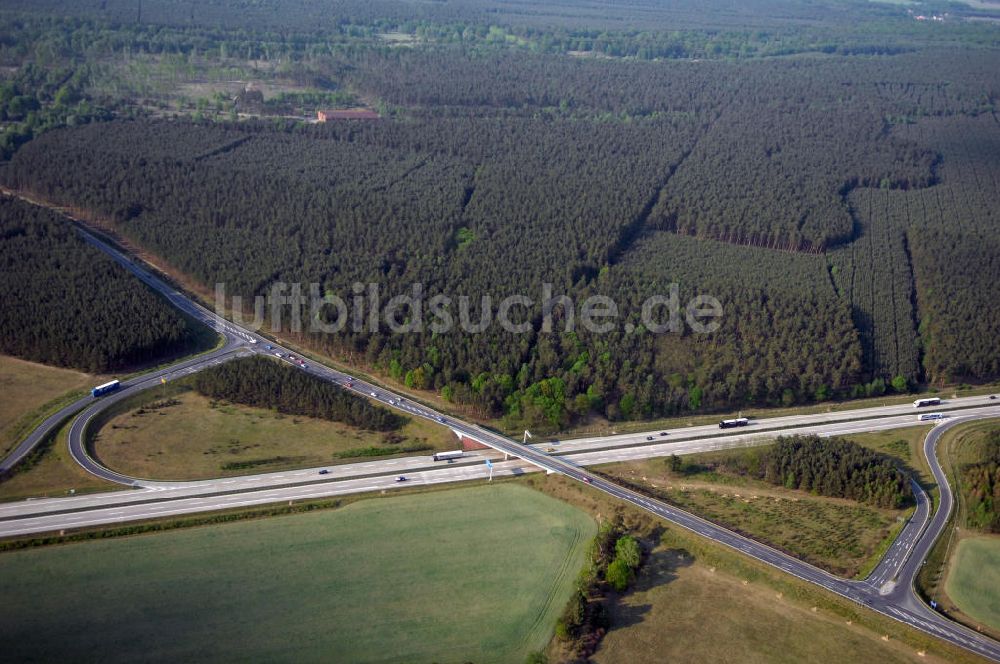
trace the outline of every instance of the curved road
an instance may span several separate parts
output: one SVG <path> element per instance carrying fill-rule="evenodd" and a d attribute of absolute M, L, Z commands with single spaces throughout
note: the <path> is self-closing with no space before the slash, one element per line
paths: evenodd
<path fill-rule="evenodd" d="M 504 453 L 522 459 L 547 472 L 564 474 L 668 521 L 741 552 L 774 567 L 914 627 L 996 661 L 1000 661 L 1000 643 L 954 623 L 922 603 L 914 594 L 913 582 L 928 551 L 945 526 L 954 502 L 946 479 L 933 452 L 942 432 L 960 423 L 997 414 L 956 414 L 954 419 L 933 429 L 925 441 L 925 454 L 942 491 L 941 509 L 928 521 L 929 504 L 923 492 L 917 492 L 918 503 L 913 522 L 916 526 L 906 529 L 872 577 L 865 581 L 844 580 L 777 550 L 589 472 L 565 456 L 552 456 L 532 446 L 523 445 L 486 429 L 441 414 L 377 386 L 309 361 L 299 366 L 307 372 L 414 415 L 429 418 Z M 96 400 L 87 396 L 47 419 L 0 467 L 9 467 L 22 458 L 60 422 L 78 410 L 86 409 L 71 427 L 70 442 L 74 457 L 90 471 L 112 481 L 164 492 L 175 483 L 144 482 L 106 469 L 90 457 L 84 444 L 86 424 L 107 406 L 178 374 L 189 373 L 225 360 L 240 352 L 265 352 L 255 336 L 200 306 L 103 241 L 80 228 L 83 238 L 106 253 L 184 312 L 224 334 L 225 346 L 205 355 L 127 381 L 122 391 Z M 140 506 L 150 512 L 144 518 L 211 509 L 179 506 L 178 503 L 199 499 L 181 495 L 176 499 L 148 500 Z M 243 500 L 242 492 L 229 493 L 231 506 L 289 499 L 287 487 L 266 490 L 251 501 Z M 0 524 L 32 517 L 31 502 L 15 505 L 28 507 L 0 520 Z M 895 586 L 884 587 L 876 581 L 893 569 L 899 569 Z M 354 490 L 372 490 L 388 481 L 384 477 L 376 482 L 367 477 L 351 481 L 375 486 L 360 486 Z M 448 476 L 482 474 L 481 466 L 458 468 Z M 71 516 L 88 511 L 69 509 L 51 513 Z M 274 351 L 287 356 L 288 350 L 276 345 Z M 302 494 L 301 484 L 291 488 Z"/>
<path fill-rule="evenodd" d="M 928 496 L 916 486 L 917 507 L 911 520 L 870 577 L 863 581 L 842 579 L 771 547 L 736 533 L 716 524 L 587 471 L 574 462 L 573 456 L 555 457 L 513 441 L 475 425 L 441 415 L 432 416 L 462 435 L 467 435 L 549 472 L 564 474 L 672 523 L 720 543 L 791 575 L 814 584 L 882 614 L 995 661 L 1000 661 L 1000 643 L 957 624 L 926 606 L 913 592 L 914 580 L 928 551 L 947 522 L 952 504 L 951 493 L 933 451 L 939 437 L 946 430 L 962 422 L 1000 417 L 1000 408 L 989 408 L 981 412 L 957 417 L 934 428 L 927 437 L 925 449 L 929 464 L 942 490 L 941 508 L 930 518 Z M 267 486 L 255 491 L 245 489 L 200 496 L 183 494 L 174 499 L 166 497 L 174 483 L 142 482 L 153 495 L 143 501 L 130 513 L 120 506 L 106 508 L 110 514 L 130 520 L 312 497 L 388 489 L 394 486 L 393 478 L 383 474 L 375 477 L 360 477 L 329 481 L 303 478 L 294 483 L 282 486 Z M 421 472 L 418 480 L 424 484 L 459 481 L 485 477 L 484 466 L 477 464 Z M 377 387 L 361 382 L 361 389 L 371 389 L 379 399 L 423 416 L 433 413 L 419 406 L 399 402 Z M 65 516 L 71 525 L 74 519 L 88 516 L 71 513 Z M 509 461 L 504 471 L 518 472 Z M 0 511 L 0 527 L 6 521 Z M 155 491 L 164 497 L 158 501 Z"/>
<path fill-rule="evenodd" d="M 109 244 L 77 226 L 77 230 L 85 241 L 109 255 L 112 259 L 169 301 L 174 306 L 193 319 L 213 329 L 223 337 L 224 343 L 217 349 L 123 381 L 121 391 L 110 396 L 96 397 L 88 395 L 64 407 L 47 418 L 0 462 L 0 473 L 7 473 L 32 452 L 39 443 L 75 413 L 89 406 L 101 410 L 112 402 L 117 401 L 120 394 L 131 394 L 159 383 L 160 379 L 183 371 L 195 371 L 228 358 L 240 348 L 257 343 L 253 335 L 232 325 L 227 321 L 188 298 L 182 293 L 160 279 Z"/>

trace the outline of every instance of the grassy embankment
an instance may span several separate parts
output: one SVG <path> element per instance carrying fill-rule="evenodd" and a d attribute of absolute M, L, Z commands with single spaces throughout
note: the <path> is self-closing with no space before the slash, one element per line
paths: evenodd
<path fill-rule="evenodd" d="M 130 475 L 154 479 L 198 479 L 351 462 L 418 454 L 428 455 L 435 451 L 458 448 L 458 442 L 451 430 L 418 418 L 413 418 L 400 430 L 391 434 L 366 431 L 341 423 L 300 416 L 283 415 L 271 410 L 213 401 L 179 384 L 154 389 L 114 410 L 94 436 L 93 448 L 97 457 L 111 468 Z"/>
<path fill-rule="evenodd" d="M 698 515 L 788 552 L 797 557 L 839 575 L 853 578 L 873 566 L 876 556 L 889 544 L 908 515 L 909 510 L 880 509 L 848 500 L 818 496 L 774 485 L 752 478 L 710 469 L 711 465 L 727 456 L 743 454 L 743 450 L 683 456 L 683 468 L 672 472 L 668 460 L 662 458 L 608 465 L 599 468 L 604 474 Z"/>
<path fill-rule="evenodd" d="M 976 537 L 967 535 L 959 541 L 950 560 L 945 587 L 947 594 L 961 610 L 975 620 L 1000 631 L 1000 537 L 992 536 Z"/>
<path fill-rule="evenodd" d="M 27 498 L 56 497 L 74 494 L 123 489 L 123 486 L 104 481 L 89 474 L 74 461 L 69 453 L 67 439 L 69 426 L 67 422 L 64 426 L 39 445 L 29 458 L 23 460 L 24 469 L 15 473 L 0 483 L 0 501 L 22 500 Z"/>
<path fill-rule="evenodd" d="M 712 470 L 711 466 L 726 456 L 744 454 L 744 450 L 683 456 L 684 467 L 678 472 L 671 472 L 667 459 L 662 458 L 603 466 L 600 470 L 692 512 L 786 551 L 804 560 L 842 576 L 864 578 L 871 572 L 896 537 L 912 510 L 879 509 L 851 501 L 812 495 L 729 473 Z M 849 437 L 854 442 L 895 458 L 936 500 L 937 490 L 922 453 L 923 440 L 930 427 L 925 425 L 868 434 L 856 434 Z"/>
<path fill-rule="evenodd" d="M 0 391 L 4 395 L 0 402 L 0 457 L 4 456 L 50 414 L 84 394 L 86 389 L 103 381 L 106 377 L 93 375 L 73 370 L 52 367 L 15 358 L 10 356 L 0 355 Z"/>
<path fill-rule="evenodd" d="M 105 380 L 107 376 L 96 376 L 72 370 L 57 368 L 0 355 L 0 390 L 4 394 L 0 404 L 0 450 L 4 456 L 47 417 L 86 393 L 86 389 Z M 24 469 L 0 482 L 0 500 L 11 500 L 29 497 L 66 495 L 70 490 L 77 492 L 113 488 L 113 486 L 92 477 L 83 471 L 67 454 L 64 428 L 42 443 L 34 453 L 22 462 Z"/>

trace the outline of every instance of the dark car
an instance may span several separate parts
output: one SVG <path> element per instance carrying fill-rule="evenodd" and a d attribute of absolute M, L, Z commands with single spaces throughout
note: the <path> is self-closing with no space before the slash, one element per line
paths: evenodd
<path fill-rule="evenodd" d="M 322 475 L 329 474 L 330 471 L 327 469 L 323 469 L 319 471 L 319 474 Z"/>
<path fill-rule="evenodd" d="M 651 441 L 654 440 L 654 437 L 652 436 L 647 436 L 646 439 L 647 441 Z"/>
<path fill-rule="evenodd" d="M 660 431 L 659 436 L 664 437 L 662 436 L 666 436 L 669 434 L 666 432 L 661 432 Z"/>

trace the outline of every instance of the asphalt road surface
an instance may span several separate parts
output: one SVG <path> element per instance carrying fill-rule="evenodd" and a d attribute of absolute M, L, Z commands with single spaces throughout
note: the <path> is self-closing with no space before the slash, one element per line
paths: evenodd
<path fill-rule="evenodd" d="M 604 463 L 602 454 L 670 454 L 671 444 L 643 445 L 636 435 L 573 441 L 560 449 L 582 453 L 551 455 L 485 429 L 439 413 L 372 384 L 312 362 L 295 362 L 303 370 L 415 416 L 431 419 L 546 472 L 563 474 L 666 520 L 909 625 L 999 662 L 1000 643 L 954 623 L 922 603 L 913 592 L 913 581 L 934 541 L 944 528 L 953 503 L 950 489 L 933 452 L 941 432 L 961 422 L 1000 415 L 1000 410 L 972 400 L 932 408 L 936 411 L 977 406 L 976 412 L 957 410 L 927 437 L 924 450 L 942 492 L 941 508 L 928 520 L 928 503 L 921 491 L 914 517 L 871 577 L 863 582 L 841 579 L 768 546 L 584 470 L 583 463 Z M 250 478 L 211 481 L 207 484 L 149 482 L 127 477 L 105 468 L 90 457 L 84 444 L 86 424 L 109 404 L 165 380 L 206 367 L 242 352 L 263 353 L 264 340 L 221 319 L 98 238 L 81 230 L 85 239 L 105 252 L 187 314 L 217 329 L 225 338 L 225 344 L 215 351 L 128 381 L 120 392 L 97 399 L 85 397 L 48 419 L 0 465 L 9 469 L 57 426 L 80 409 L 84 411 L 71 427 L 70 444 L 73 455 L 88 471 L 111 481 L 143 488 L 135 491 L 16 503 L 0 507 L 0 536 L 12 536 L 326 496 L 382 490 L 411 483 L 430 484 L 482 478 L 487 472 L 484 465 L 460 463 L 411 473 L 403 483 L 391 475 L 349 476 L 314 475 L 277 486 L 268 486 L 265 478 L 255 489 L 224 485 L 256 481 Z M 836 426 L 886 427 L 915 425 L 914 410 L 909 406 L 890 407 L 788 417 L 755 423 L 756 431 L 744 433 L 742 439 L 688 429 L 683 430 L 688 442 L 704 433 L 704 444 L 753 444 L 753 438 L 772 435 L 775 427 L 790 434 L 795 427 L 810 427 L 829 436 Z M 494 472 L 516 474 L 531 470 L 520 461 L 496 461 Z M 257 477 L 285 480 L 279 472 Z M 286 360 L 291 351 L 273 344 Z M 597 457 L 584 458 L 586 450 Z"/>
<path fill-rule="evenodd" d="M 187 371 L 195 371 L 230 357 L 242 347 L 249 345 L 254 336 L 245 330 L 241 330 L 194 302 L 172 287 L 156 277 L 115 248 L 86 231 L 79 230 L 83 239 L 104 252 L 139 279 L 168 299 L 170 303 L 192 318 L 216 330 L 223 338 L 223 344 L 214 350 L 177 363 L 169 367 L 156 370 L 122 381 L 120 391 L 131 394 L 159 383 L 161 378 Z M 50 434 L 57 430 L 61 424 L 74 414 L 85 408 L 106 406 L 113 395 L 96 398 L 88 395 L 64 407 L 49 417 L 7 455 L 0 463 L 0 473 L 8 472 L 26 457 Z"/>

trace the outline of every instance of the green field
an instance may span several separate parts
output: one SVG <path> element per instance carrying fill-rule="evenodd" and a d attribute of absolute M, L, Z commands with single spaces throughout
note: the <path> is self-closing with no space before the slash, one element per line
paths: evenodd
<path fill-rule="evenodd" d="M 949 570 L 946 583 L 946 592 L 961 610 L 973 618 L 995 629 L 1000 629 L 1000 537 L 974 537 L 963 539 L 959 542 L 949 566 Z"/>
<path fill-rule="evenodd" d="M 0 554 L 0 645 L 6 661 L 165 661 L 522 662 L 529 652 L 545 648 L 597 526 L 584 512 L 528 488 L 505 484 L 361 501 L 336 510 L 113 540 Z"/>

